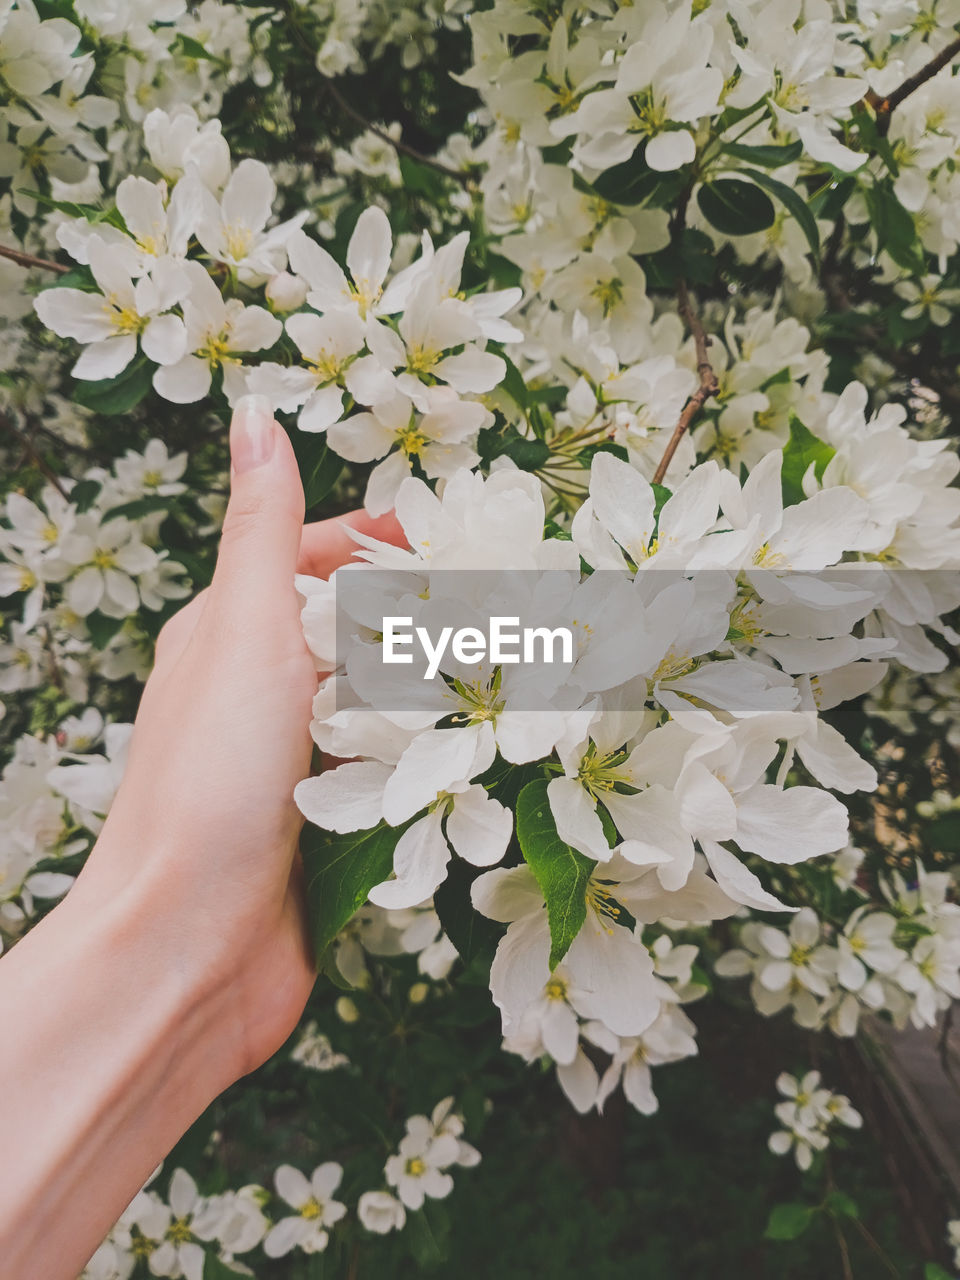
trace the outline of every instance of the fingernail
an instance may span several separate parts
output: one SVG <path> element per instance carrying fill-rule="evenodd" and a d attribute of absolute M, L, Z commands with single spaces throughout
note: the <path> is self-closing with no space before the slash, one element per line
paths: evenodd
<path fill-rule="evenodd" d="M 230 441 L 231 458 L 234 469 L 238 474 L 246 472 L 266 463 L 273 454 L 275 443 L 275 430 L 272 405 L 265 396 L 253 394 L 241 397 L 235 405 L 231 422 Z"/>

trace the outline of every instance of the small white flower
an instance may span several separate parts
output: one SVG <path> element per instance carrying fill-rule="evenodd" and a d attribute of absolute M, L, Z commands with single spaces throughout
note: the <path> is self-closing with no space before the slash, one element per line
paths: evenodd
<path fill-rule="evenodd" d="M 59 335 L 89 344 L 71 371 L 79 379 L 100 380 L 116 377 L 137 355 L 138 340 L 146 357 L 161 366 L 177 363 L 187 349 L 187 335 L 182 319 L 169 313 L 181 298 L 185 282 L 180 268 L 168 259 L 158 261 L 151 274 L 143 276 L 134 284 L 129 271 L 111 246 L 97 237 L 91 237 L 88 247 L 90 267 L 101 293 L 90 293 L 70 288 L 55 288 L 44 291 L 35 300 L 35 308 L 43 323 Z"/>
<path fill-rule="evenodd" d="M 208 188 L 200 188 L 201 213 L 195 234 L 204 248 L 215 260 L 227 263 L 247 283 L 257 283 L 276 274 L 286 266 L 287 242 L 291 235 L 306 219 L 307 211 L 266 231 L 276 193 L 276 186 L 267 167 L 259 161 L 245 158 L 236 168 L 227 183 L 219 203 Z"/>
<path fill-rule="evenodd" d="M 189 282 L 189 292 L 182 304 L 187 335 L 186 350 L 190 352 L 174 363 L 157 369 L 153 382 L 158 394 L 175 403 L 192 403 L 207 396 L 215 370 L 222 369 L 224 393 L 231 403 L 247 389 L 240 353 L 256 352 L 272 346 L 282 335 L 282 323 L 261 306 L 245 306 L 238 298 L 224 300 L 218 288 L 201 264 L 192 261 L 185 264 Z"/>
<path fill-rule="evenodd" d="M 413 1116 L 407 1122 L 407 1134 L 400 1142 L 398 1152 L 387 1160 L 384 1171 L 388 1184 L 396 1188 L 398 1197 L 408 1209 L 417 1210 L 421 1208 L 426 1198 L 443 1199 L 453 1190 L 453 1178 L 444 1170 L 457 1161 L 459 1152 L 457 1139 L 447 1133 L 436 1138 L 431 1122 L 424 1116 Z"/>
<path fill-rule="evenodd" d="M 406 1211 L 402 1202 L 388 1192 L 380 1190 L 364 1192 L 359 1198 L 357 1212 L 361 1224 L 368 1230 L 377 1234 L 386 1234 L 394 1230 L 402 1230 L 406 1222 Z"/>
<path fill-rule="evenodd" d="M 321 1252 L 326 1248 L 329 1237 L 327 1229 L 343 1218 L 347 1211 L 344 1204 L 332 1198 L 342 1179 L 343 1167 L 333 1161 L 317 1166 L 308 1180 L 304 1174 L 289 1165 L 282 1165 L 275 1171 L 275 1185 L 278 1196 L 297 1211 L 297 1215 L 282 1218 L 270 1229 L 263 1242 L 263 1249 L 268 1257 L 281 1257 L 297 1247 L 307 1253 Z"/>

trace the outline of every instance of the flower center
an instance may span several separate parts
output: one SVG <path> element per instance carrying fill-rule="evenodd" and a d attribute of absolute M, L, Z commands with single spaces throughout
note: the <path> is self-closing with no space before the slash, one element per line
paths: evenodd
<path fill-rule="evenodd" d="M 619 277 L 604 281 L 598 281 L 590 292 L 590 296 L 600 304 L 604 318 L 608 317 L 611 311 L 622 301 L 623 293 L 623 284 Z"/>
<path fill-rule="evenodd" d="M 330 353 L 325 349 L 321 349 L 317 356 L 306 361 L 308 367 L 318 379 L 321 384 L 333 381 L 338 377 L 343 367 L 342 362 L 334 355 Z"/>
<path fill-rule="evenodd" d="M 627 757 L 627 753 L 622 750 L 601 755 L 597 751 L 596 745 L 591 742 L 581 761 L 578 773 L 578 777 L 585 789 L 594 796 L 599 792 L 612 792 L 618 783 L 625 783 L 630 781 L 621 768 Z"/>
<path fill-rule="evenodd" d="M 427 349 L 416 343 L 408 351 L 407 367 L 410 372 L 430 372 L 438 361 L 440 352 Z"/>
<path fill-rule="evenodd" d="M 108 315 L 116 335 L 137 334 L 146 326 L 146 319 L 140 316 L 133 307 L 120 305 L 115 296 L 112 295 L 105 300 L 104 309 Z"/>
<path fill-rule="evenodd" d="M 250 250 L 254 238 L 253 233 L 248 227 L 225 227 L 225 242 L 228 255 L 235 261 L 239 261 L 246 257 Z"/>
<path fill-rule="evenodd" d="M 427 442 L 427 437 L 411 423 L 397 433 L 397 441 L 403 453 L 408 456 L 419 455 Z"/>
<path fill-rule="evenodd" d="M 229 348 L 229 339 L 225 331 L 215 336 L 209 334 L 206 345 L 197 353 L 212 366 L 217 366 L 227 363 L 236 363 L 228 356 Z"/>
<path fill-rule="evenodd" d="M 130 1246 L 131 1251 L 135 1258 L 148 1258 L 157 1248 L 159 1244 L 138 1232 L 132 1235 Z"/>
<path fill-rule="evenodd" d="M 775 552 L 770 549 L 769 543 L 764 543 L 761 547 L 756 550 L 753 557 L 753 562 L 756 566 L 770 569 L 782 566 L 785 562 L 785 556 L 779 552 Z"/>
<path fill-rule="evenodd" d="M 373 284 L 365 277 L 355 282 L 350 295 L 356 302 L 362 318 L 366 318 L 367 312 L 380 298 L 382 290 L 379 286 Z"/>
<path fill-rule="evenodd" d="M 613 935 L 613 925 L 620 923 L 619 917 L 622 911 L 621 906 L 616 902 L 607 886 L 611 882 L 605 882 L 590 878 L 586 892 L 586 904 L 589 909 L 593 910 L 601 926 L 607 934 Z"/>
<path fill-rule="evenodd" d="M 562 1001 L 566 999 L 567 987 L 567 983 L 561 978 L 553 976 L 547 983 L 544 989 L 544 994 L 547 999 L 553 1001 Z"/>
<path fill-rule="evenodd" d="M 166 1233 L 167 1239 L 176 1244 L 183 1244 L 191 1241 L 192 1235 L 189 1224 L 189 1219 L 185 1218 L 177 1218 L 172 1221 Z"/>

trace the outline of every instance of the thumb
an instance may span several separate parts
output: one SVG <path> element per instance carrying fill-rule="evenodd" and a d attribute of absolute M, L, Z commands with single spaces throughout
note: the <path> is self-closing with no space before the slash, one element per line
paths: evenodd
<path fill-rule="evenodd" d="M 294 451 L 285 430 L 274 420 L 270 402 L 263 396 L 247 395 L 236 402 L 230 429 L 231 489 L 212 588 L 226 607 L 231 597 L 250 619 L 252 610 L 291 595 L 304 517 L 304 495 Z"/>

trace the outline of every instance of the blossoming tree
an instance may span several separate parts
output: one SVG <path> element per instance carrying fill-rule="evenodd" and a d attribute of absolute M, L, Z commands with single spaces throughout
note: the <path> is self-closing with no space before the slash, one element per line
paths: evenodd
<path fill-rule="evenodd" d="M 374 1052 L 375 1002 L 449 1009 L 488 981 L 507 1052 L 548 1063 L 577 1111 L 601 1110 L 616 1089 L 644 1115 L 657 1109 L 653 1069 L 698 1052 L 690 1005 L 719 978 L 748 977 L 755 1009 L 834 1036 L 854 1036 L 864 1015 L 934 1028 L 960 993 L 960 913 L 950 866 L 960 846 L 953 613 L 960 604 L 960 495 L 955 486 L 960 222 L 959 10 L 951 4 L 648 0 L 301 0 L 261 4 L 11 0 L 0 3 L 0 314 L 3 318 L 0 690 L 9 740 L 0 791 L 0 929 L 8 946 L 70 888 L 121 780 L 131 717 L 161 623 L 210 577 L 225 496 L 225 422 L 240 395 L 264 395 L 295 442 L 310 512 L 356 505 L 399 515 L 406 549 L 359 538 L 356 573 L 560 573 L 580 624 L 574 654 L 539 710 L 506 669 L 442 662 L 443 694 L 414 718 L 380 702 L 368 663 L 383 637 L 367 628 L 356 660 L 319 679 L 311 731 L 319 749 L 349 762 L 302 781 L 297 792 L 325 1021 L 312 1009 L 285 1066 L 315 1081 L 354 1069 L 330 1038 L 340 1028 L 359 1054 Z M 198 1280 L 212 1271 L 400 1230 L 480 1157 L 461 1135 L 483 1099 L 457 1096 L 464 1071 L 445 1063 L 421 1115 L 383 1114 L 393 1145 L 349 1168 L 276 1160 L 275 1186 L 201 1192 L 184 1167 L 141 1192 L 87 1270 L 90 1277 L 127 1276 L 140 1258 L 154 1274 Z M 860 1115 L 813 1078 L 781 1077 L 774 1150 L 809 1168 L 834 1122 L 855 1128 Z M 330 622 L 336 584 L 302 578 L 304 631 L 320 672 L 336 665 Z"/>

